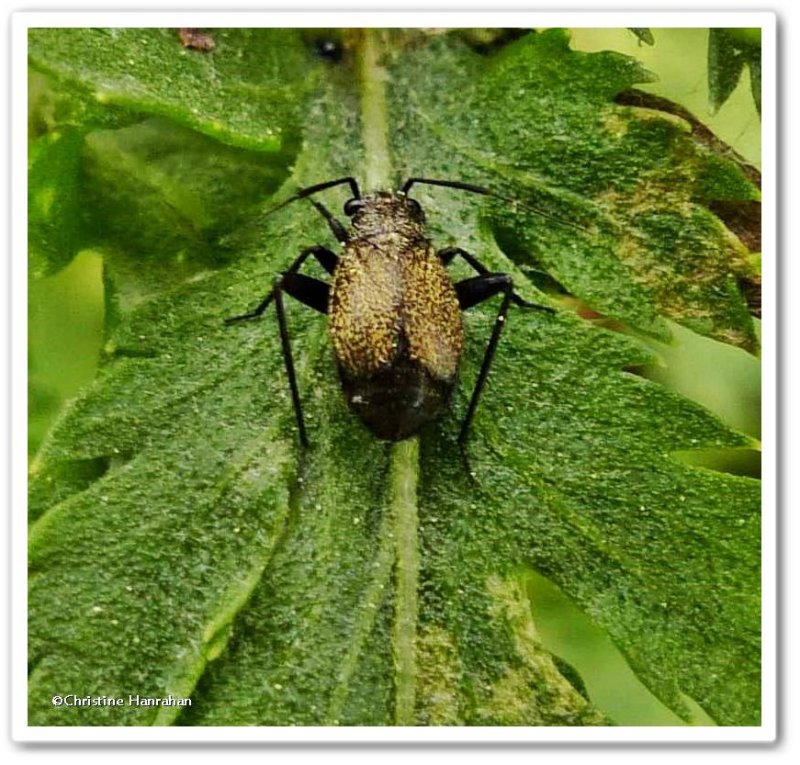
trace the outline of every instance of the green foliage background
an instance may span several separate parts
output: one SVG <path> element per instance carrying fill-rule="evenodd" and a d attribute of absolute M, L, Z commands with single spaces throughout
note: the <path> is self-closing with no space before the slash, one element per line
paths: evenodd
<path fill-rule="evenodd" d="M 600 724 L 625 721 L 626 711 L 599 704 L 589 682 L 590 663 L 570 667 L 565 643 L 547 639 L 545 602 L 566 596 L 611 639 L 649 689 L 682 719 L 727 724 L 757 724 L 759 717 L 759 499 L 756 481 L 687 465 L 699 452 L 749 448 L 753 442 L 698 405 L 623 370 L 641 368 L 691 395 L 691 385 L 662 371 L 687 365 L 673 349 L 693 346 L 711 367 L 722 355 L 731 362 L 694 396 L 729 420 L 742 405 L 719 403 L 739 374 L 747 387 L 756 364 L 757 330 L 736 284 L 757 274 L 749 251 L 705 206 L 714 201 L 749 203 L 759 196 L 739 164 L 692 140 L 677 119 L 612 104 L 615 93 L 653 78 L 638 63 L 617 53 L 577 54 L 558 30 L 530 36 L 488 55 L 460 35 L 347 37 L 341 64 L 315 59 L 312 40 L 287 30 L 216 30 L 213 54 L 184 50 L 171 30 L 33 30 L 32 34 L 31 271 L 31 291 L 31 720 L 38 724 Z M 292 310 L 298 366 L 315 444 L 308 456 L 297 453 L 279 349 L 271 322 L 225 331 L 220 319 L 253 303 L 302 245 L 327 240 L 326 228 L 298 204 L 262 221 L 258 214 L 298 186 L 350 173 L 388 185 L 412 173 L 484 182 L 582 229 L 439 192 L 420 192 L 437 243 L 463 245 L 498 270 L 512 271 L 521 293 L 565 308 L 554 318 L 514 313 L 469 447 L 480 485 L 469 484 L 454 457 L 455 417 L 393 451 L 371 440 L 344 410 L 331 369 L 323 320 Z M 193 696 L 192 709 L 52 709 L 48 697 L 61 692 Z M 467 319 L 471 341 L 462 388 L 468 391 L 493 317 L 488 306 Z M 94 375 L 91 355 L 102 341 L 100 373 L 68 406 L 61 403 Z M 597 310 L 608 319 L 588 324 L 565 309 Z M 753 435 L 754 420 L 738 415 L 731 425 Z M 730 345 L 695 335 L 665 317 Z"/>

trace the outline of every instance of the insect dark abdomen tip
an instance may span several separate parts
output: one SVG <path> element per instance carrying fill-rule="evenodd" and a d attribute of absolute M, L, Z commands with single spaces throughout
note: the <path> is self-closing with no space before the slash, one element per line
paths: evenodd
<path fill-rule="evenodd" d="M 390 441 L 400 441 L 412 437 L 428 422 L 438 419 L 447 406 L 456 380 L 439 380 L 412 361 L 394 365 L 366 378 L 349 377 L 340 370 L 340 376 L 349 407 L 378 439 Z"/>

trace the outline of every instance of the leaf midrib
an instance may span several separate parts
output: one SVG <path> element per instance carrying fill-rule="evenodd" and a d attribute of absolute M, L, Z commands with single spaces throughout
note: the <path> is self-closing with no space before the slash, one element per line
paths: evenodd
<path fill-rule="evenodd" d="M 419 545 L 418 524 L 419 441 L 416 437 L 393 445 L 390 458 L 389 506 L 386 511 L 389 522 L 381 525 L 379 561 L 386 563 L 391 551 L 395 569 L 394 608 L 392 638 L 395 701 L 394 722 L 398 725 L 411 725 L 415 723 L 416 658 L 415 651 L 418 622 Z M 390 188 L 393 176 L 389 136 L 389 118 L 386 85 L 388 75 L 381 62 L 386 52 L 386 30 L 366 30 L 361 34 L 358 58 L 362 137 L 366 159 L 363 173 L 368 189 Z M 389 538 L 384 535 L 388 526 Z"/>

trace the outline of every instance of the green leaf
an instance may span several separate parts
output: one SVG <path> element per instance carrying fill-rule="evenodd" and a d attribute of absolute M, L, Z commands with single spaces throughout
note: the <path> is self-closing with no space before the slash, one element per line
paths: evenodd
<path fill-rule="evenodd" d="M 708 47 L 708 76 L 709 104 L 711 112 L 715 113 L 726 101 L 737 85 L 744 66 L 744 58 L 739 49 L 733 42 L 724 29 L 710 29 Z"/>
<path fill-rule="evenodd" d="M 758 192 L 742 169 L 693 137 L 684 123 L 653 111 L 619 106 L 612 101 L 618 94 L 652 77 L 633 60 L 612 52 L 587 55 L 570 51 L 565 33 L 555 29 L 511 46 L 490 61 L 437 40 L 398 71 L 393 104 L 395 154 L 403 159 L 401 174 L 458 177 L 503 191 L 551 216 L 548 220 L 509 205 L 494 210 L 490 224 L 503 251 L 527 272 L 544 272 L 561 288 L 594 310 L 654 336 L 668 337 L 669 332 L 659 317 L 664 315 L 701 333 L 754 351 L 758 342 L 739 284 L 753 274 L 747 250 L 705 206 L 715 200 L 757 200 Z M 469 232 L 454 229 L 451 221 L 448 233 L 462 242 Z M 425 164 L 415 164 L 410 147 L 418 147 Z M 452 84 L 444 93 L 438 84 L 446 79 Z"/>
<path fill-rule="evenodd" d="M 760 114 L 760 101 L 761 42 L 760 30 L 713 28 L 709 30 L 708 55 L 708 83 L 710 111 L 716 113 L 727 100 L 736 87 L 746 63 L 750 71 L 751 86 L 754 102 Z"/>
<path fill-rule="evenodd" d="M 760 48 L 753 51 L 748 61 L 751 85 L 751 91 L 753 99 L 760 116 L 761 113 L 761 59 Z"/>
<path fill-rule="evenodd" d="M 156 254 L 192 252 L 194 257 L 207 257 L 221 232 L 237 226 L 248 213 L 248 206 L 275 190 L 286 175 L 286 168 L 297 150 L 297 124 L 314 71 L 308 77 L 311 57 L 299 34 L 282 30 L 219 30 L 213 54 L 184 49 L 175 30 L 107 29 L 35 29 L 30 32 L 29 55 L 34 71 L 32 128 L 43 135 L 34 147 L 29 182 L 31 212 L 30 243 L 34 259 L 33 277 L 51 273 L 65 266 L 80 249 L 119 244 L 121 237 L 128 248 Z M 171 121 L 168 130 L 159 119 L 142 120 L 145 114 L 167 116 Z M 175 122 L 193 130 L 176 130 Z"/>
<path fill-rule="evenodd" d="M 649 28 L 630 28 L 630 31 L 639 39 L 640 43 L 643 42 L 651 46 L 655 44 L 655 40 L 654 36 L 652 32 Z"/>
<path fill-rule="evenodd" d="M 251 218 L 258 202 L 275 190 L 286 176 L 285 163 L 290 155 L 257 153 L 220 144 L 212 139 L 155 117 L 121 129 L 94 131 L 86 136 L 83 160 L 86 178 L 83 201 L 92 210 L 95 237 L 112 246 L 122 241 L 138 263 L 142 257 L 168 258 L 180 253 L 195 260 L 219 259 L 219 237 L 240 226 Z"/>
<path fill-rule="evenodd" d="M 140 232 L 115 231 L 124 267 L 111 272 L 123 290 L 132 279 L 151 285 L 137 300 L 119 300 L 103 367 L 95 383 L 66 410 L 34 462 L 31 479 L 29 720 L 35 725 L 389 725 L 393 724 L 574 725 L 611 723 L 583 697 L 580 680 L 542 647 L 526 597 L 526 572 L 532 568 L 551 579 L 611 636 L 651 691 L 686 718 L 685 693 L 721 724 L 756 725 L 759 719 L 759 494 L 757 481 L 686 466 L 675 452 L 752 446 L 701 407 L 625 371 L 653 359 L 639 343 L 560 310 L 554 315 L 517 309 L 511 313 L 467 446 L 477 485 L 463 471 L 455 439 L 497 310 L 488 304 L 466 315 L 468 346 L 454 412 L 413 440 L 392 446 L 374 440 L 348 412 L 339 392 L 324 317 L 287 304 L 295 361 L 312 447 L 299 451 L 278 333 L 270 311 L 262 321 L 225 328 L 221 319 L 255 304 L 303 246 L 332 240 L 323 220 L 300 202 L 226 236 L 229 265 L 180 271 L 165 259 L 131 257 Z M 613 257 L 618 228 L 596 201 L 607 185 L 598 173 L 615 149 L 616 217 L 642 184 L 637 172 L 695 182 L 681 165 L 690 149 L 672 123 L 612 105 L 611 100 L 640 70 L 619 56 L 573 54 L 558 33 L 527 37 L 487 61 L 450 36 L 404 47 L 401 33 L 349 33 L 344 61 L 314 88 L 291 176 L 265 209 L 307 184 L 352 173 L 377 188 L 411 173 L 502 181 L 502 190 L 564 218 L 568 203 L 590 230 L 571 234 L 525 212 L 517 221 L 486 199 L 418 187 L 438 246 L 459 242 L 494 269 L 512 272 L 521 294 L 537 298 L 536 284 L 495 245 L 500 227 L 557 245 L 552 263 L 559 281 L 595 290 L 578 276 L 580 258 L 602 283 L 593 293 L 611 305 L 614 285 L 626 320 L 660 333 L 656 303 Z M 53 707 L 54 692 L 124 697 L 124 706 Z M 163 60 L 136 59 L 137 94 L 162 75 Z M 192 697 L 190 708 L 128 704 L 128 695 Z M 171 178 L 155 162 L 149 208 L 170 197 Z M 135 190 L 151 164 L 141 158 L 140 167 L 117 180 Z M 344 195 L 332 189 L 319 197 L 335 210 Z M 684 202 L 693 216 L 717 231 L 699 206 Z M 234 120 L 222 130 L 236 144 L 241 123 Z M 548 88 L 523 73 L 535 63 Z M 95 150 L 114 156 L 117 136 Z M 538 138 L 520 155 L 529 128 Z M 147 111 L 163 114 L 161 104 L 146 102 Z M 558 130 L 571 140 L 559 152 Z M 564 167 L 566 148 L 576 167 Z"/>
<path fill-rule="evenodd" d="M 298 120 L 301 104 L 298 94 L 303 92 L 308 76 L 308 54 L 297 31 L 268 29 L 216 30 L 214 52 L 204 53 L 183 48 L 176 30 L 162 29 L 111 28 L 107 29 L 31 29 L 29 39 L 29 57 L 34 66 L 69 83 L 78 83 L 98 101 L 161 115 L 232 145 L 265 151 L 278 151 Z"/>
<path fill-rule="evenodd" d="M 91 211 L 85 199 L 86 178 L 83 171 L 83 143 L 86 133 L 93 128 L 105 127 L 112 128 L 127 124 L 134 118 L 124 110 L 113 110 L 86 96 L 79 88 L 58 83 L 53 78 L 31 69 L 29 75 L 28 93 L 29 109 L 29 133 L 28 212 L 29 278 L 36 280 L 55 273 L 69 264 L 77 252 L 92 245 L 94 241 Z"/>
<path fill-rule="evenodd" d="M 30 268 L 30 277 L 36 279 L 54 272 L 66 266 L 87 240 L 84 210 L 81 200 L 80 170 L 81 166 L 80 148 L 83 138 L 81 132 L 75 130 L 62 134 L 51 134 L 32 143 L 29 156 L 28 189 Z"/>

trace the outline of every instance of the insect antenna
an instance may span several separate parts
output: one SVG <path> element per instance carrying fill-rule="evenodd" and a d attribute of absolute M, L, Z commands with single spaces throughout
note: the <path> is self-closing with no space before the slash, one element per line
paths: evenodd
<path fill-rule="evenodd" d="M 354 177 L 348 176 L 315 184 L 301 189 L 287 199 L 277 205 L 266 210 L 258 215 L 240 229 L 239 233 L 251 231 L 260 225 L 268 217 L 295 201 L 309 197 L 317 193 L 336 186 L 348 184 L 355 199 L 361 199 L 361 195 L 357 181 Z M 311 202 L 327 221 L 329 218 L 312 199 Z"/>
<path fill-rule="evenodd" d="M 460 181 L 415 177 L 411 177 L 404 184 L 401 190 L 406 195 L 414 184 L 423 184 L 451 188 L 496 198 L 509 203 L 517 205 L 534 213 L 546 219 L 567 227 L 584 232 L 588 232 L 586 228 L 578 224 L 553 215 L 538 208 L 484 187 Z"/>
<path fill-rule="evenodd" d="M 357 182 L 354 177 L 344 177 L 327 181 L 303 188 L 293 195 L 275 207 L 266 212 L 266 216 L 281 209 L 293 202 L 307 197 L 338 185 L 348 184 L 352 192 L 354 198 L 361 199 L 361 194 Z"/>

